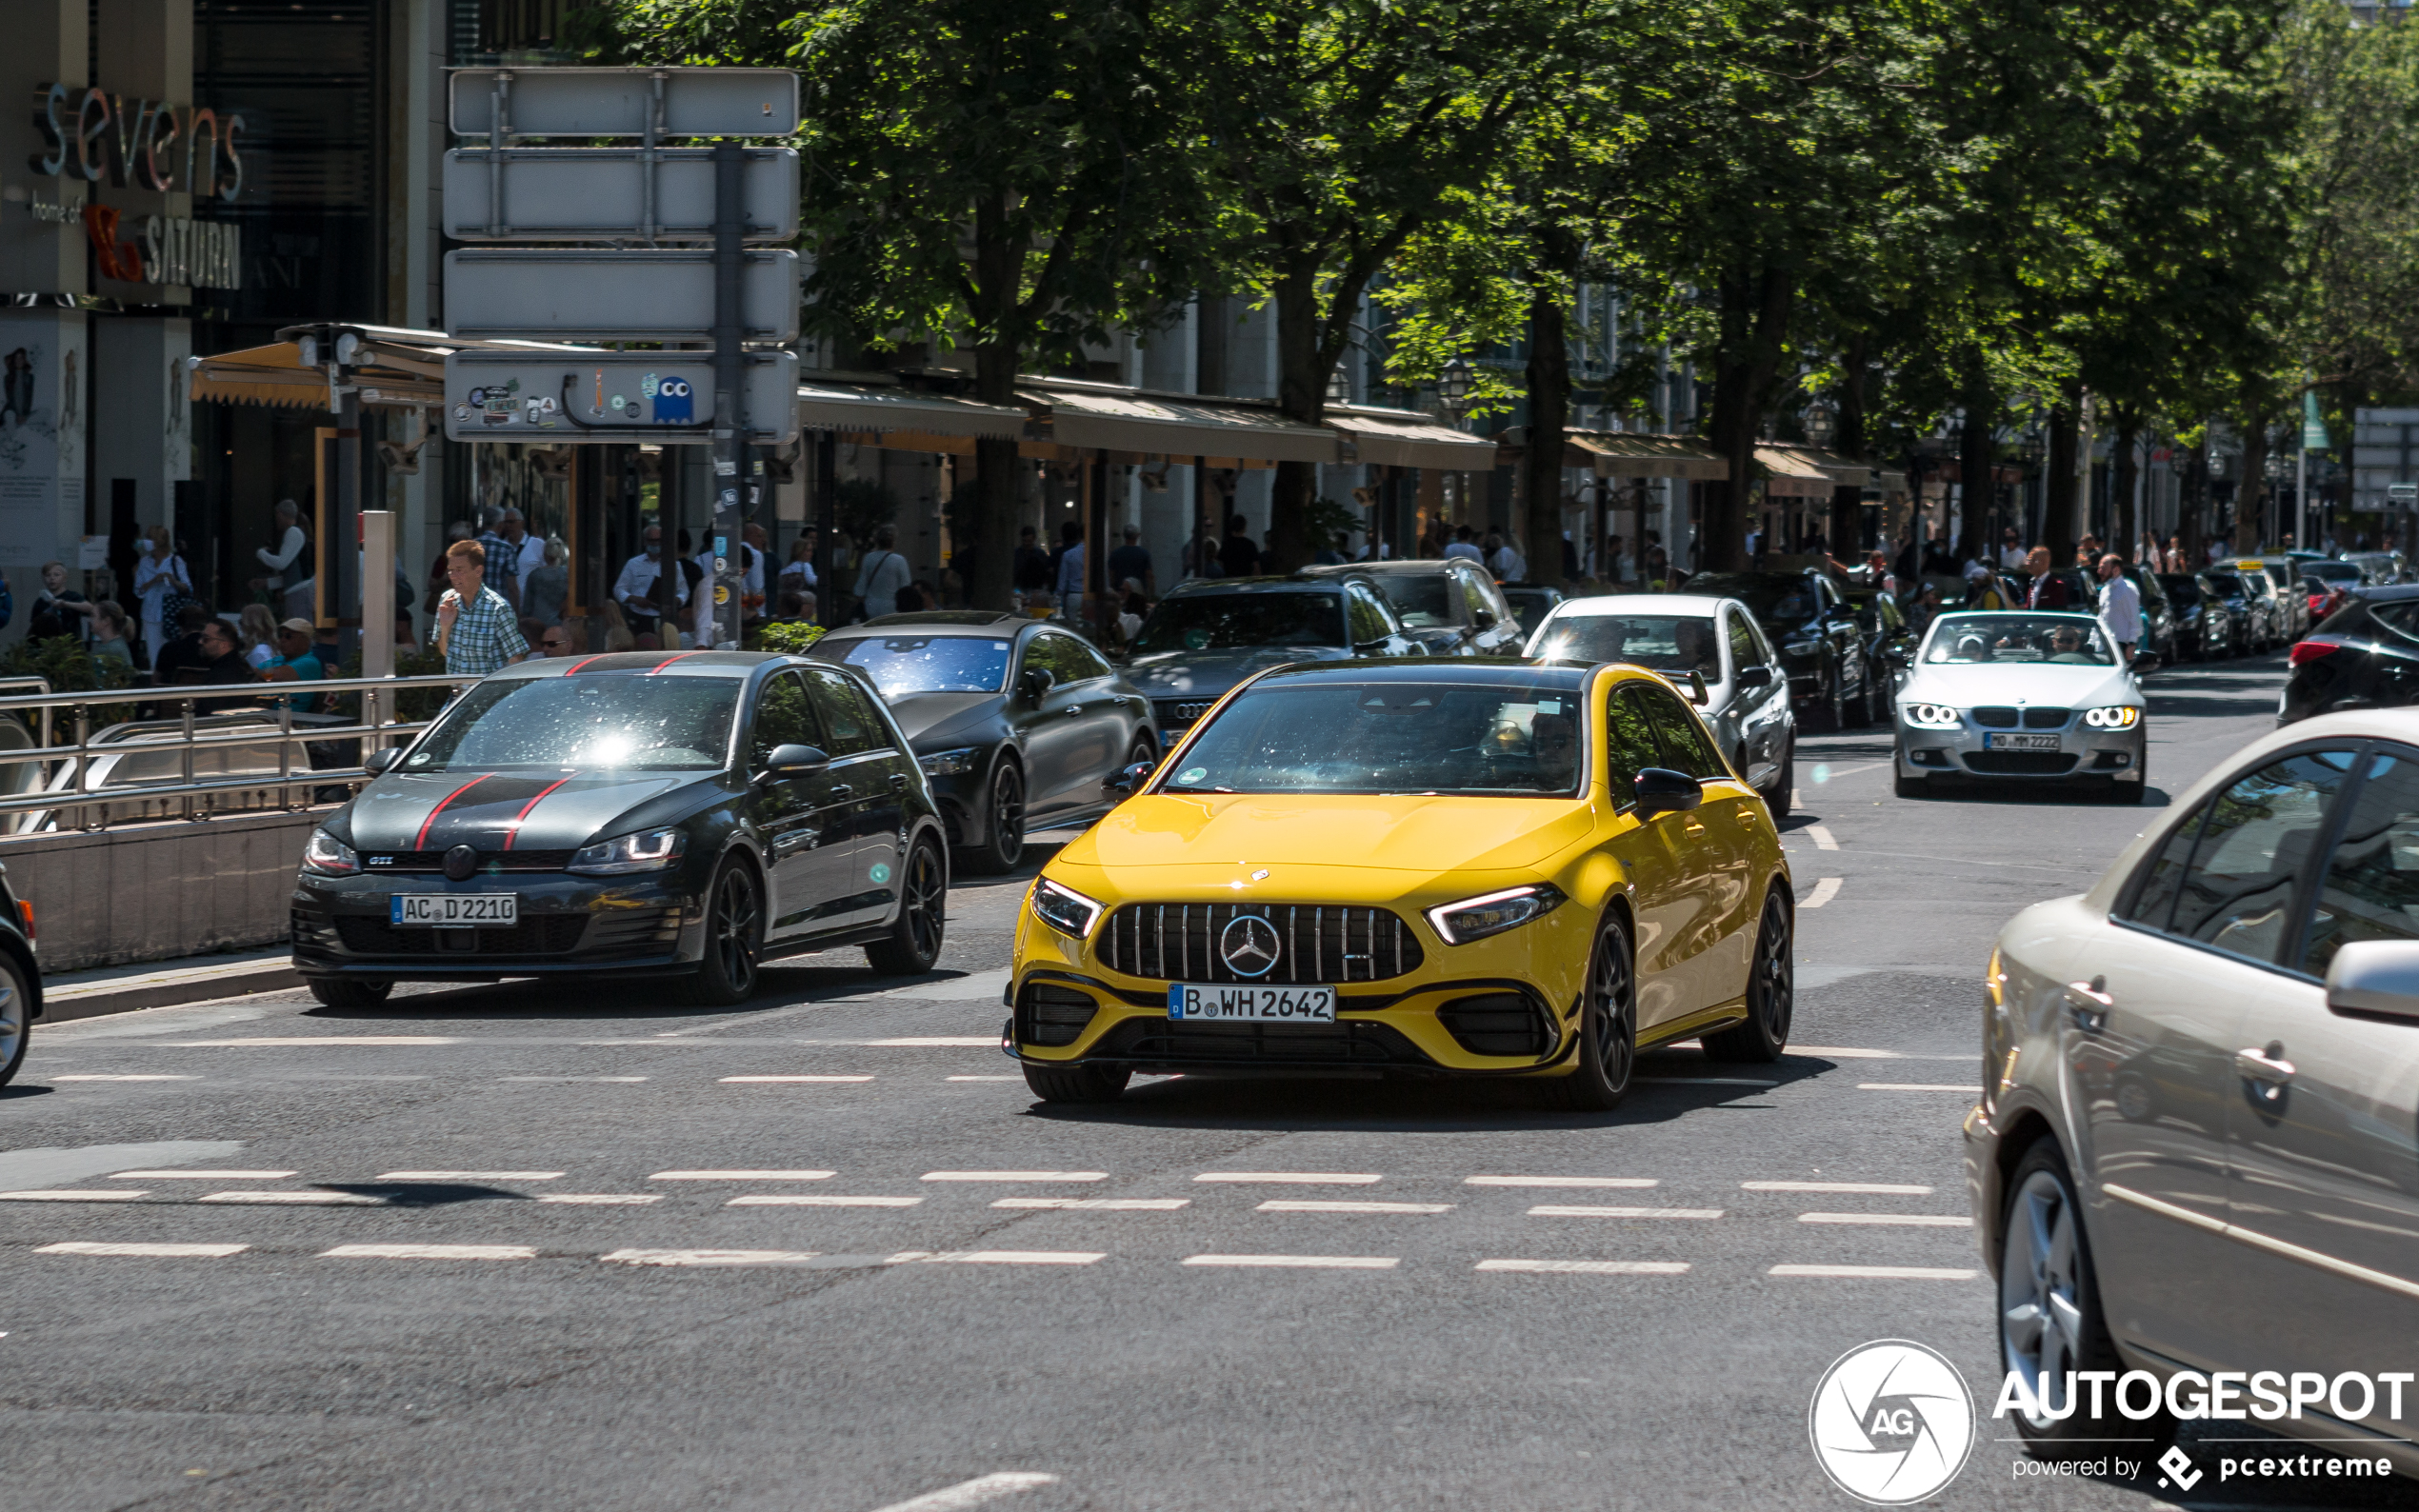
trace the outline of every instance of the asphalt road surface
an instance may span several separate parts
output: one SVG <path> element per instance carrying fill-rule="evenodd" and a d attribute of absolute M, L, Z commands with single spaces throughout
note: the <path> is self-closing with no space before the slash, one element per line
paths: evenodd
<path fill-rule="evenodd" d="M 1898 1337 L 1941 1350 L 1988 1405 L 1996 1384 L 1992 1292 L 1969 1229 L 1956 1129 L 1976 1090 L 1979 978 L 1991 932 L 2022 905 L 2085 887 L 2150 813 L 2056 797 L 1891 798 L 1884 732 L 1806 739 L 1787 841 L 1802 904 L 1796 1045 L 1773 1068 L 1713 1064 L 1690 1047 L 1648 1057 L 1627 1105 L 1608 1117 L 1538 1112 L 1507 1088 L 1155 1079 L 1109 1110 L 1041 1108 L 995 1045 L 1016 878 L 956 892 L 942 972 L 905 986 L 870 978 L 854 951 L 770 971 L 764 996 L 737 1012 L 673 1009 L 646 988 L 501 986 L 409 993 L 372 1011 L 330 1011 L 290 993 L 99 1020 L 46 1031 L 1 1105 L 0 1506 L 65 1512 L 119 1507 L 734 1509 L 1341 1509 L 1843 1507 L 1809 1448 L 1808 1403 L 1825 1367 L 1863 1342 Z M 2153 805 L 2271 726 L 2282 661 L 2167 671 L 2150 684 Z M 2347 1504 L 2337 1491 L 2268 1495 L 2205 1477 L 2191 1495 L 2140 1478 L 2022 1476 L 2006 1430 L 1986 1420 L 1964 1473 L 1929 1504 L 1957 1508 Z"/>

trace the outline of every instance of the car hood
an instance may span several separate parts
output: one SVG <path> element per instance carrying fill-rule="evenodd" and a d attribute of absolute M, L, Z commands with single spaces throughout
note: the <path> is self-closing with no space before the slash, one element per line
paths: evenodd
<path fill-rule="evenodd" d="M 1218 886 L 1237 868 L 1316 869 L 1335 879 L 1372 869 L 1430 875 L 1458 871 L 1486 872 L 1539 866 L 1589 833 L 1594 818 L 1588 803 L 1567 799 L 1311 796 L 1226 794 L 1145 794 L 1121 806 L 1061 853 L 1068 864 L 1115 870 L 1137 867 L 1190 867 L 1215 871 Z M 1282 870 L 1267 886 L 1284 886 Z"/>
<path fill-rule="evenodd" d="M 1004 695 L 996 693 L 931 692 L 908 695 L 888 703 L 889 709 L 904 734 L 912 743 L 924 744 L 929 738 L 946 738 L 961 726 L 970 726 L 998 706 Z"/>
<path fill-rule="evenodd" d="M 558 769 L 481 773 L 457 770 L 422 774 L 390 774 L 378 778 L 348 809 L 350 844 L 363 854 L 445 850 L 461 844 L 481 851 L 573 849 L 597 838 L 629 811 L 711 773 L 607 773 L 567 774 Z"/>
<path fill-rule="evenodd" d="M 2142 694 L 2131 673 L 2125 667 L 2038 663 L 1996 663 L 1967 666 L 1919 665 L 1899 696 L 1906 701 L 1940 703 L 1962 708 L 1982 706 L 2050 706 L 2073 708 L 2142 702 Z"/>
<path fill-rule="evenodd" d="M 1332 647 L 1288 647 L 1270 646 L 1214 650 L 1156 653 L 1131 661 L 1125 669 L 1128 680 L 1148 695 L 1154 697 L 1212 697 L 1264 670 L 1289 664 L 1352 659 L 1349 649 Z"/>

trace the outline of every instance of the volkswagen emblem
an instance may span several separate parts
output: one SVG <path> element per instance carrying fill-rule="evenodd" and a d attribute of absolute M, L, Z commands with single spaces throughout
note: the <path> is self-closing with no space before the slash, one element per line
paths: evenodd
<path fill-rule="evenodd" d="M 474 848 L 467 845 L 457 845 L 445 852 L 442 863 L 444 874 L 450 879 L 457 881 L 467 880 L 475 873 L 479 865 L 479 856 Z"/>
<path fill-rule="evenodd" d="M 1240 915 L 1230 921 L 1220 936 L 1220 955 L 1228 968 L 1240 978 L 1254 979 L 1264 976 L 1277 965 L 1280 946 L 1277 931 L 1267 918 L 1255 915 Z"/>

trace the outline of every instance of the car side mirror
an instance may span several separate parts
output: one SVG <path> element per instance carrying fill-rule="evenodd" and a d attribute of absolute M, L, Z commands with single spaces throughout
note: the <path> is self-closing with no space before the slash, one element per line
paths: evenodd
<path fill-rule="evenodd" d="M 1882 652 L 1882 660 L 1895 667 L 1903 668 L 1908 665 L 1909 659 L 1907 651 L 1902 647 L 1889 647 Z"/>
<path fill-rule="evenodd" d="M 2393 941 L 2357 941 L 2341 945 L 2330 962 L 2325 980 L 2326 1002 L 2330 1012 L 2343 1016 L 2419 1024 L 2419 943 Z"/>
<path fill-rule="evenodd" d="M 1649 767 L 1640 770 L 1633 782 L 1636 816 L 1643 822 L 1668 812 L 1693 810 L 1702 806 L 1703 786 L 1700 779 L 1669 768 Z"/>
<path fill-rule="evenodd" d="M 1743 691 L 1769 686 L 1772 681 L 1772 671 L 1768 666 L 1756 665 L 1739 668 L 1734 681 Z"/>
<path fill-rule="evenodd" d="M 1105 780 L 1103 785 L 1105 793 L 1113 800 L 1132 795 L 1147 782 L 1155 768 L 1153 763 L 1135 763 L 1125 767 Z"/>
<path fill-rule="evenodd" d="M 401 748 L 388 747 L 371 751 L 364 760 L 363 766 L 366 772 L 374 777 L 390 769 L 401 756 Z"/>
<path fill-rule="evenodd" d="M 1691 702 L 1702 707 L 1709 704 L 1709 693 L 1701 672 L 1695 669 L 1690 669 L 1688 675 L 1689 681 L 1689 696 Z"/>
<path fill-rule="evenodd" d="M 1054 684 L 1053 674 L 1045 667 L 1029 667 L 1020 676 L 1019 688 L 1027 697 L 1037 700 L 1047 695 Z"/>
<path fill-rule="evenodd" d="M 1495 615 L 1489 610 L 1481 608 L 1473 611 L 1473 622 L 1476 628 L 1481 631 L 1491 629 L 1497 623 Z"/>
<path fill-rule="evenodd" d="M 830 758 L 824 749 L 810 746 L 792 743 L 776 746 L 767 757 L 765 776 L 773 777 L 787 777 L 804 774 L 828 766 Z"/>

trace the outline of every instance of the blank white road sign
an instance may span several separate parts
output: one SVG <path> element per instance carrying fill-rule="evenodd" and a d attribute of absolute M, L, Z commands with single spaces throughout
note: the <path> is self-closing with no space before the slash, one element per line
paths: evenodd
<path fill-rule="evenodd" d="M 641 148 L 507 149 L 498 155 L 475 149 L 448 151 L 443 171 L 443 231 L 460 241 L 554 241 L 711 237 L 714 223 L 716 170 L 709 149 L 670 149 L 654 152 L 655 193 L 650 210 L 646 192 L 649 157 Z M 743 182 L 748 241 L 787 242 L 797 236 L 799 208 L 799 158 L 794 149 L 748 149 Z M 499 158 L 502 166 L 500 194 L 490 195 Z"/>
<path fill-rule="evenodd" d="M 613 340 L 711 340 L 713 331 L 715 281 L 710 253 L 704 251 L 465 249 L 448 252 L 445 262 L 445 328 L 449 335 L 477 339 Z M 788 343 L 800 332 L 799 254 L 790 249 L 752 249 L 746 254 L 742 290 L 742 340 L 754 343 Z"/>
<path fill-rule="evenodd" d="M 510 136 L 568 138 L 645 137 L 657 105 L 657 75 L 661 75 L 661 137 L 784 137 L 796 132 L 800 117 L 798 75 L 792 70 L 728 68 L 641 68 L 543 67 L 525 69 L 471 68 L 451 70 L 449 82 L 449 125 L 455 134 L 484 136 L 492 133 L 499 73 L 503 78 L 506 123 Z"/>

